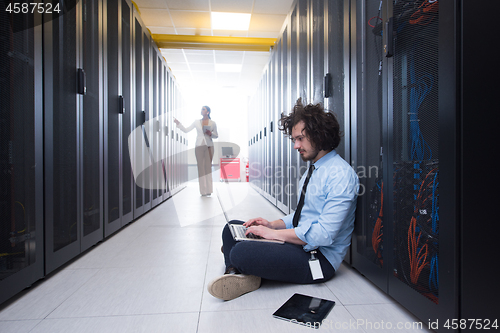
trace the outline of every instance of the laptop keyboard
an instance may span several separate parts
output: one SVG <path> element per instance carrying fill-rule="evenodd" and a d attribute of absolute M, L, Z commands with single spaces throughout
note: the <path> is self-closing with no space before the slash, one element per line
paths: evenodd
<path fill-rule="evenodd" d="M 262 237 L 255 235 L 251 233 L 245 236 L 246 228 L 242 226 L 237 226 L 235 229 L 238 234 L 239 237 L 243 238 L 258 239 L 262 239 Z"/>

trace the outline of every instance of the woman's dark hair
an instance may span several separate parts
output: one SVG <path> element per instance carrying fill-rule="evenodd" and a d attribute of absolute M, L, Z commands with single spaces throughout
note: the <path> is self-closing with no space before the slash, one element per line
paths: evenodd
<path fill-rule="evenodd" d="M 337 148 L 340 143 L 342 134 L 340 131 L 340 127 L 335 115 L 329 111 L 325 111 L 321 104 L 309 104 L 304 106 L 300 97 L 296 103 L 291 113 L 287 116 L 281 116 L 279 129 L 286 135 L 291 137 L 293 127 L 301 121 L 305 123 L 304 132 L 315 149 L 322 150 L 331 150 Z"/>
<path fill-rule="evenodd" d="M 208 118 L 211 119 L 210 115 L 211 111 L 211 110 L 209 106 L 202 106 L 205 107 L 207 109 L 208 113 Z"/>

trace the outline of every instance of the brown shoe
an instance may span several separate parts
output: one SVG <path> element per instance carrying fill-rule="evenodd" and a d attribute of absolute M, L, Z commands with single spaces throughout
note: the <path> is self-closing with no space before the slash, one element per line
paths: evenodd
<path fill-rule="evenodd" d="M 260 287 L 261 283 L 261 278 L 256 276 L 251 275 L 237 274 L 227 274 L 222 276 L 211 281 L 208 286 L 208 290 L 211 295 L 217 298 L 224 300 L 231 300 L 249 292 L 256 290 Z"/>

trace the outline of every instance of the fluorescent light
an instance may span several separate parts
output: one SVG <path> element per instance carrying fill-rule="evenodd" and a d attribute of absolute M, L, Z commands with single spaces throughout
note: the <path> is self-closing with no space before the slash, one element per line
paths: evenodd
<path fill-rule="evenodd" d="M 251 14 L 237 13 L 215 12 L 211 12 L 211 22 L 213 30 L 249 30 Z"/>
<path fill-rule="evenodd" d="M 215 64 L 215 71 L 218 72 L 241 72 L 242 66 L 241 64 Z"/>

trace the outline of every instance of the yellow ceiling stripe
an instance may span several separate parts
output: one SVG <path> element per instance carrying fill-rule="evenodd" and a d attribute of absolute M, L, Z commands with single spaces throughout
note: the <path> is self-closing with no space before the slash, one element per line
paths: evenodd
<path fill-rule="evenodd" d="M 152 34 L 153 39 L 159 48 L 192 49 L 228 50 L 237 51 L 269 51 L 274 45 L 277 39 L 273 38 L 236 37 L 214 36 L 175 35 L 169 34 Z"/>

